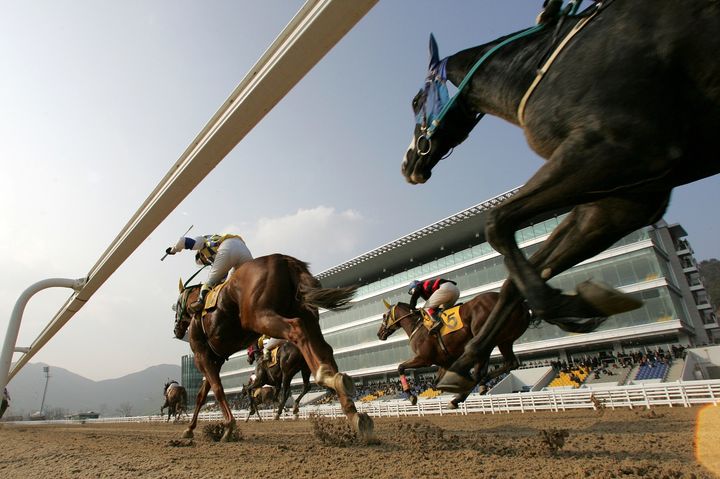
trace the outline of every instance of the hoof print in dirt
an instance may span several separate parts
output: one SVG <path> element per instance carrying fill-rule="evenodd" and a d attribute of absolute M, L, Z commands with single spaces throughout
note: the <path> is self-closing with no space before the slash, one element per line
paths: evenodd
<path fill-rule="evenodd" d="M 190 447 L 194 446 L 194 444 L 192 440 L 171 440 L 166 443 L 167 448 L 168 447 Z"/>
<path fill-rule="evenodd" d="M 222 439 L 224 432 L 224 428 L 223 424 L 219 423 L 212 424 L 208 424 L 204 426 L 203 431 L 204 436 L 214 442 L 218 442 Z M 233 429 L 228 442 L 239 442 L 242 438 L 238 429 Z"/>
<path fill-rule="evenodd" d="M 564 447 L 566 439 L 570 436 L 568 430 L 553 428 L 552 429 L 540 431 L 541 440 L 542 444 L 546 446 L 550 453 L 555 454 Z"/>
<path fill-rule="evenodd" d="M 313 434 L 325 445 L 345 447 L 362 443 L 357 435 L 345 420 L 338 420 L 330 419 L 315 415 L 311 415 L 312 426 Z"/>

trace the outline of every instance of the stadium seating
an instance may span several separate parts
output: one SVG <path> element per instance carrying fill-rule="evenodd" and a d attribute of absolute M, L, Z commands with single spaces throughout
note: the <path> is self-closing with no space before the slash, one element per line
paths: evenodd
<path fill-rule="evenodd" d="M 669 370 L 669 365 L 665 363 L 659 362 L 649 362 L 641 365 L 636 375 L 634 380 L 638 381 L 647 380 L 652 380 L 657 379 L 664 380 Z"/>

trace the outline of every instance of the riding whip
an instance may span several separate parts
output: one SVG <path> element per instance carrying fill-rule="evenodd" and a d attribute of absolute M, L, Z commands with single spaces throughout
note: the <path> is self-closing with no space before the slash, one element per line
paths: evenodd
<path fill-rule="evenodd" d="M 184 237 L 190 231 L 194 225 L 191 225 L 182 236 Z M 163 260 L 170 254 L 166 252 L 164 256 L 161 259 L 161 261 L 165 261 Z"/>

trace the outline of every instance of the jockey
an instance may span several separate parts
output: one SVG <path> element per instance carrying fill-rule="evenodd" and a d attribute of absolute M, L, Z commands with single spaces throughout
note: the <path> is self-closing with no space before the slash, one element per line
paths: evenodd
<path fill-rule="evenodd" d="M 184 249 L 197 251 L 195 258 L 197 264 L 201 266 L 212 265 L 206 282 L 202 285 L 198 299 L 188 306 L 188 310 L 193 313 L 197 313 L 203 309 L 207 293 L 214 287 L 226 279 L 228 273 L 246 262 L 251 261 L 253 257 L 242 238 L 237 235 L 225 234 L 227 235 L 206 235 L 193 238 L 181 237 L 175 245 L 166 249 L 166 254 L 173 255 Z"/>
<path fill-rule="evenodd" d="M 455 282 L 441 278 L 434 278 L 423 281 L 414 281 L 410 283 L 408 292 L 411 296 L 410 305 L 410 309 L 415 309 L 418 300 L 422 297 L 425 301 L 424 306 L 428 314 L 434 323 L 430 330 L 430 334 L 437 334 L 441 328 L 443 323 L 440 317 L 441 310 L 451 307 L 456 303 L 460 295 L 460 291 Z"/>
<path fill-rule="evenodd" d="M 263 338 L 263 359 L 269 362 L 271 358 L 271 351 L 280 344 L 285 341 L 282 339 L 265 336 Z"/>

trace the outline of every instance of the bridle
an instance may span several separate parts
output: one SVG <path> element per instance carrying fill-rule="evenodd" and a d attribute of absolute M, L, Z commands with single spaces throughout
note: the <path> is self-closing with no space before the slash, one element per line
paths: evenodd
<path fill-rule="evenodd" d="M 411 311 L 404 315 L 396 318 L 396 312 L 397 304 L 394 304 L 387 313 L 384 314 L 382 324 L 383 328 L 391 334 L 399 328 L 399 322 L 406 318 L 414 315 L 415 313 Z M 420 315 L 415 323 L 413 331 L 409 338 L 412 339 L 412 337 L 419 328 L 422 323 Z"/>

